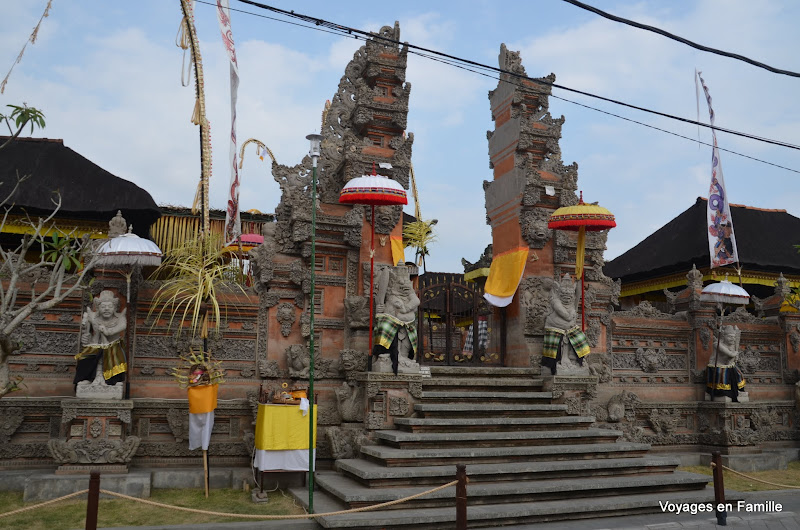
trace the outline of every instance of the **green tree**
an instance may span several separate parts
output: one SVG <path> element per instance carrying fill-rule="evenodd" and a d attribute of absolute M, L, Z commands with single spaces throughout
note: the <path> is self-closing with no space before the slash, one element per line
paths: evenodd
<path fill-rule="evenodd" d="M 50 214 L 44 218 L 31 219 L 27 216 L 23 222 L 27 225 L 27 229 L 18 246 L 12 249 L 0 247 L 0 397 L 19 388 L 20 378 L 10 379 L 8 363 L 9 357 L 22 347 L 13 335 L 16 329 L 32 314 L 51 309 L 82 288 L 86 274 L 93 266 L 96 258 L 87 254 L 89 238 L 79 239 L 71 238 L 69 234 L 63 239 L 55 235 L 48 241 L 47 234 L 58 233 L 53 220 L 61 206 L 61 196 L 56 196 L 53 201 L 54 208 Z M 0 146 L 0 151 L 13 142 L 27 125 L 31 125 L 31 133 L 37 127 L 44 127 L 44 116 L 41 111 L 23 104 L 23 106 L 7 105 L 13 109 L 8 115 L 0 114 L 0 126 L 4 123 L 12 133 L 10 138 Z M 17 176 L 17 181 L 10 192 L 0 203 L 4 211 L 0 224 L 0 233 L 4 229 L 10 212 L 13 207 L 13 197 L 20 185 L 29 175 Z M 77 269 L 76 263 L 83 259 L 88 260 L 83 269 L 73 276 L 69 271 Z M 23 289 L 30 292 L 29 297 L 18 297 Z M 28 299 L 23 303 L 19 303 L 19 298 Z"/>

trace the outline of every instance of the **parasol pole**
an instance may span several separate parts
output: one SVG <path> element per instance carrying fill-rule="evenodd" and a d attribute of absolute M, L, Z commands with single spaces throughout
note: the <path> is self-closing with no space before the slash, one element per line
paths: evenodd
<path fill-rule="evenodd" d="M 369 331 L 368 367 L 368 371 L 372 371 L 372 365 L 373 359 L 372 354 L 374 329 L 373 328 L 373 306 L 374 272 L 374 244 L 375 222 L 375 205 L 371 204 L 371 234 L 370 257 L 370 289 L 368 297 L 370 330 Z"/>
<path fill-rule="evenodd" d="M 577 256 L 576 257 L 580 262 L 578 265 L 581 271 L 581 330 L 585 332 L 585 266 L 584 262 L 585 226 L 581 224 L 578 234 L 578 248 L 576 252 Z"/>
<path fill-rule="evenodd" d="M 203 459 L 204 473 L 204 477 L 205 497 L 208 498 L 209 496 L 209 484 L 208 461 L 208 451 L 205 449 L 203 449 Z"/>
<path fill-rule="evenodd" d="M 718 382 L 718 365 L 719 343 L 721 339 L 722 327 L 722 318 L 724 315 L 724 307 L 721 302 L 717 302 L 717 308 L 720 313 L 719 320 L 717 341 L 714 348 L 714 374 L 712 379 L 711 400 L 712 402 L 714 400 L 716 389 Z"/>

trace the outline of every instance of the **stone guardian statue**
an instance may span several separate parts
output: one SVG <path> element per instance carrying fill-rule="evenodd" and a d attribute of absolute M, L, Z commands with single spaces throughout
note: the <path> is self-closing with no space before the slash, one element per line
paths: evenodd
<path fill-rule="evenodd" d="M 568 273 L 558 282 L 552 281 L 549 303 L 545 317 L 545 330 L 541 365 L 550 369 L 552 376 L 557 374 L 557 365 L 561 365 L 565 373 L 588 373 L 588 367 L 584 366 L 583 359 L 590 353 L 590 349 L 587 338 L 576 322 L 579 313 L 578 308 L 580 298 L 579 283 L 572 280 Z"/>
<path fill-rule="evenodd" d="M 96 397 L 121 399 L 127 363 L 123 345 L 123 335 L 127 327 L 126 310 L 119 312 L 119 299 L 111 290 L 104 290 L 93 301 L 92 307 L 85 311 L 82 318 L 81 351 L 76 357 L 77 363 L 74 381 L 77 397 Z M 114 390 L 103 388 L 112 385 Z"/>
<path fill-rule="evenodd" d="M 373 367 L 374 371 L 385 372 L 392 371 L 395 375 L 399 373 L 420 373 L 419 364 L 413 360 L 416 352 L 417 344 L 416 311 L 421 303 L 414 290 L 407 266 L 386 267 L 379 273 L 374 330 L 374 345 L 372 354 L 375 361 Z M 388 352 L 388 356 L 380 356 Z"/>
<path fill-rule="evenodd" d="M 714 338 L 714 351 L 707 367 L 706 374 L 706 388 L 705 401 L 734 402 L 749 402 L 749 397 L 745 389 L 745 379 L 740 369 L 736 366 L 735 361 L 738 355 L 741 331 L 737 326 L 726 325 L 722 327 L 720 336 Z"/>

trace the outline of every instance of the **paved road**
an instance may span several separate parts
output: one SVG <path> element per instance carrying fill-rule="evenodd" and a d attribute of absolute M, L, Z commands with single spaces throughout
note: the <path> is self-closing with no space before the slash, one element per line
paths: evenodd
<path fill-rule="evenodd" d="M 714 513 L 682 514 L 666 513 L 535 524 L 500 527 L 504 530 L 706 530 L 726 528 L 761 530 L 800 530 L 800 490 L 780 490 L 776 491 L 744 493 L 744 508 L 751 507 L 751 511 L 739 511 L 735 503 L 728 513 L 727 526 L 717 526 Z M 269 521 L 263 522 L 219 523 L 200 525 L 160 526 L 117 528 L 113 530 L 215 530 L 319 530 L 319 526 L 309 521 Z"/>

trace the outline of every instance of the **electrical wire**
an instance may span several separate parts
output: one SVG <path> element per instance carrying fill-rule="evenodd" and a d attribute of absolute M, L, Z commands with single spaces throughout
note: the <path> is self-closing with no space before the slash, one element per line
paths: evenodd
<path fill-rule="evenodd" d="M 325 28 L 331 32 L 342 34 L 352 37 L 358 35 L 396 45 L 407 46 L 411 54 L 415 49 L 423 52 L 480 69 L 490 71 L 501 75 L 505 75 L 578 94 L 674 120 L 746 138 L 796 150 L 800 150 L 800 146 L 785 142 L 762 137 L 677 116 L 643 107 L 551 82 L 544 79 L 536 78 L 473 61 L 409 43 L 405 43 L 371 32 L 338 24 L 333 22 L 307 15 L 285 10 L 251 0 L 237 0 L 240 2 L 283 15 L 287 17 L 298 19 L 313 25 L 314 29 Z"/>
<path fill-rule="evenodd" d="M 800 73 L 792 71 L 776 68 L 763 63 L 738 54 L 705 46 L 673 34 L 659 28 L 640 23 L 610 14 L 590 5 L 581 2 L 577 0 L 562 0 L 565 2 L 580 8 L 594 13 L 607 19 L 651 32 L 656 33 L 699 50 L 735 59 L 769 71 L 773 73 L 795 77 L 800 77 Z"/>
<path fill-rule="evenodd" d="M 526 80 L 573 92 L 680 121 L 759 141 L 793 149 L 800 150 L 800 146 L 757 136 L 699 122 L 624 103 L 611 99 L 545 81 L 541 79 L 533 78 L 446 54 L 407 43 L 403 43 L 365 31 L 338 25 L 324 20 L 283 10 L 249 0 L 238 1 L 309 22 L 305 24 L 294 22 L 241 9 L 229 8 L 234 11 L 278 22 L 335 35 L 366 41 L 371 38 L 387 41 L 396 45 L 405 44 L 409 49 L 409 53 L 496 80 L 522 86 L 521 83 L 512 81 L 479 70 L 488 70 L 494 73 L 506 74 L 521 80 Z M 550 93 L 550 97 L 655 130 L 713 148 L 714 145 L 671 131 L 556 95 Z M 722 151 L 758 162 L 796 173 L 800 171 L 722 147 L 717 148 Z M 215 7 L 215 4 L 205 0 L 195 0 L 199 3 Z M 465 67 L 463 63 L 470 64 L 476 68 Z"/>
<path fill-rule="evenodd" d="M 671 135 L 702 145 L 714 148 L 713 144 L 701 141 L 675 132 L 642 122 L 582 103 L 573 100 L 550 94 L 550 97 L 604 114 Z M 717 146 L 718 150 L 772 166 L 792 172 L 800 174 L 800 170 L 794 169 L 761 159 L 735 151 Z M 486 73 L 478 71 L 434 57 L 430 57 L 422 54 L 417 54 L 423 57 L 474 73 L 493 79 L 512 84 L 518 86 L 522 85 L 517 82 L 504 80 Z"/>

